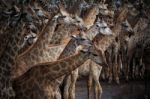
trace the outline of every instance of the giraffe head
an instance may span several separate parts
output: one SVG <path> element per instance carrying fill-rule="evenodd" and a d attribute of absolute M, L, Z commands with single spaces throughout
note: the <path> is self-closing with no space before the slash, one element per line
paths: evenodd
<path fill-rule="evenodd" d="M 123 23 L 122 21 L 122 25 L 121 23 L 122 26 L 121 30 L 122 28 L 122 33 L 126 33 L 122 35 L 124 35 L 126 36 L 126 35 L 130 37 L 130 36 L 134 35 L 134 32 L 131 26 L 127 20 L 126 19 Z"/>
<path fill-rule="evenodd" d="M 83 42 L 83 45 L 79 45 L 76 49 L 77 51 L 75 52 L 79 52 L 79 51 L 83 54 L 88 56 L 88 58 L 92 60 L 98 64 L 102 66 L 108 66 L 106 61 L 101 51 L 97 49 L 96 48 L 94 44 L 95 43 L 93 43 L 89 40 L 87 40 Z"/>
<path fill-rule="evenodd" d="M 81 32 L 81 33 L 84 37 L 85 38 L 90 39 L 88 40 L 93 40 L 94 39 L 96 35 L 100 34 L 107 35 L 112 35 L 113 34 L 111 30 L 108 26 L 106 22 L 103 20 L 98 19 L 95 23 L 95 24 L 90 27 L 90 29 L 89 29 L 85 32 Z"/>
<path fill-rule="evenodd" d="M 21 48 L 24 48 L 25 46 L 29 46 L 36 42 L 37 40 L 37 35 L 35 33 L 31 33 L 27 35 L 24 37 L 24 40 L 21 46 Z"/>
<path fill-rule="evenodd" d="M 67 9 L 66 8 L 64 3 L 61 3 L 57 6 L 59 6 L 60 12 L 60 16 L 58 18 L 58 22 L 63 23 L 72 24 L 76 25 L 80 27 L 84 27 L 83 26 L 85 27 L 83 21 L 83 19 L 79 17 L 80 16 L 76 14 L 78 13 L 73 14 L 69 13 Z M 80 2 L 82 2 L 81 0 Z M 85 0 L 83 0 L 83 1 L 84 1 Z M 84 4 L 84 3 L 83 2 L 83 4 Z M 68 7 L 68 9 L 69 9 L 69 8 Z M 74 9 L 73 8 L 73 10 L 74 10 Z"/>
<path fill-rule="evenodd" d="M 72 35 L 71 38 L 75 40 L 76 47 L 78 47 L 80 45 L 86 46 L 84 45 L 88 46 L 86 45 L 91 45 L 88 39 L 86 38 L 81 34 L 76 34 L 78 35 Z"/>
<path fill-rule="evenodd" d="M 112 10 L 110 10 L 106 7 L 109 5 L 105 4 L 100 4 L 98 5 L 99 9 L 99 14 L 102 15 L 112 17 L 114 16 L 114 11 Z"/>
<path fill-rule="evenodd" d="M 103 19 L 98 19 L 95 25 L 98 27 L 98 31 L 102 34 L 107 35 L 112 35 L 112 31 L 111 30 L 107 24 Z"/>
<path fill-rule="evenodd" d="M 83 20 L 78 16 L 77 15 L 73 17 L 64 15 L 59 15 L 61 14 L 57 15 L 53 18 L 56 19 L 58 24 L 64 24 L 68 25 L 66 24 L 70 25 L 74 25 L 78 27 L 80 28 L 78 29 L 82 28 L 80 29 L 85 28 L 84 23 L 83 25 Z"/>

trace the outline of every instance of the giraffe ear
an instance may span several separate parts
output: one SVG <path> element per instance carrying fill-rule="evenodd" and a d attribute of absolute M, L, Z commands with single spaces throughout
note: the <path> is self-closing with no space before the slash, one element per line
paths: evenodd
<path fill-rule="evenodd" d="M 128 21 L 126 20 L 124 21 L 123 21 L 121 25 L 125 27 L 128 27 Z"/>
<path fill-rule="evenodd" d="M 86 40 L 78 35 L 71 35 L 71 38 L 78 40 Z"/>
<path fill-rule="evenodd" d="M 80 38 L 76 35 L 71 35 L 71 38 L 75 39 Z"/>
<path fill-rule="evenodd" d="M 89 52 L 89 49 L 87 48 L 85 48 L 80 51 L 86 53 Z"/>

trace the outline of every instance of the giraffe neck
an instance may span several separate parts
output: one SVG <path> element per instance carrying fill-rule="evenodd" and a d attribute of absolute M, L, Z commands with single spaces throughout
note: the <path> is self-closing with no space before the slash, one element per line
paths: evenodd
<path fill-rule="evenodd" d="M 58 58 L 59 59 L 60 59 L 70 56 L 74 54 L 76 50 L 76 44 L 74 39 L 71 39 L 64 49 L 63 51 Z"/>
<path fill-rule="evenodd" d="M 23 80 L 25 76 L 26 77 L 32 77 L 35 76 L 34 78 L 38 80 L 36 81 L 40 81 L 41 78 L 43 78 L 43 80 L 54 80 L 59 77 L 65 74 L 68 74 L 72 72 L 70 71 L 72 71 L 84 63 L 88 58 L 88 54 L 84 54 L 80 52 L 79 53 L 63 59 L 58 61 L 53 62 L 49 62 L 41 64 L 38 64 L 34 66 L 29 70 L 21 76 L 15 79 L 15 81 L 19 79 L 20 79 L 19 81 Z M 27 78 L 29 79 L 31 78 Z M 37 75 L 34 75 L 35 74 Z M 29 75 L 31 76 L 28 76 Z"/>
<path fill-rule="evenodd" d="M 138 15 L 132 18 L 132 22 L 130 23 L 131 27 L 135 27 L 138 22 L 140 18 L 140 16 Z"/>
<path fill-rule="evenodd" d="M 96 6 L 93 6 L 89 8 L 87 14 L 86 12 L 83 18 L 84 24 L 86 24 L 86 25 L 89 29 L 94 23 L 96 19 L 97 11 L 98 10 Z"/>
<path fill-rule="evenodd" d="M 57 63 L 53 63 L 56 65 L 46 64 L 43 65 L 47 65 L 49 67 L 49 71 L 47 77 L 53 80 L 54 80 L 59 77 L 60 77 L 65 74 L 69 74 L 70 73 L 78 67 L 82 65 L 87 59 L 89 59 L 87 52 L 86 54 L 84 54 L 81 52 L 77 54 L 65 59 L 63 59 Z"/>
<path fill-rule="evenodd" d="M 66 39 L 72 35 L 73 34 L 77 34 L 78 32 L 78 27 L 74 25 L 70 24 L 64 24 L 66 23 L 62 24 L 59 26 L 58 27 L 56 31 L 55 30 L 55 35 L 54 33 L 50 42 L 50 44 L 54 45 L 53 44 L 55 45 L 56 44 L 61 44 L 62 43 L 64 39 Z"/>
<path fill-rule="evenodd" d="M 95 26 L 93 26 L 87 31 L 86 36 L 86 37 L 92 41 L 96 36 L 98 33 L 99 35 L 99 31 L 95 30 L 94 31 Z"/>
<path fill-rule="evenodd" d="M 58 58 L 58 59 L 62 59 L 63 58 L 74 54 L 75 53 L 76 45 L 77 47 L 76 42 L 77 41 L 73 39 L 72 38 L 64 49 L 63 51 Z M 91 39 L 89 40 L 93 40 L 96 36 L 98 33 L 98 32 L 93 30 L 92 28 L 94 28 L 93 26 L 86 34 L 87 37 Z"/>
<path fill-rule="evenodd" d="M 49 28 L 49 31 L 45 31 L 50 33 L 46 34 L 42 33 L 44 35 L 39 36 L 39 38 L 35 44 L 28 50 L 18 57 L 17 66 L 15 70 L 14 68 L 13 75 L 12 77 L 15 78 L 19 76 L 25 72 L 30 68 L 36 64 L 41 63 L 53 61 L 57 59 L 57 58 L 63 50 L 65 45 L 67 44 L 61 44 L 61 45 L 57 47 L 57 46 L 53 49 L 55 49 L 54 51 L 47 45 L 51 44 L 50 45 L 56 44 L 54 45 L 59 44 L 60 44 L 59 42 L 55 42 L 55 40 L 60 39 L 57 41 L 61 41 L 63 34 L 62 36 L 56 32 L 57 33 L 53 34 L 55 30 L 54 31 L 56 24 L 54 24 L 54 28 L 53 26 L 52 31 L 48 26 L 47 24 L 47 28 Z M 74 31 L 71 33 L 78 33 L 76 26 L 72 26 L 74 27 L 68 31 Z M 62 33 L 64 32 L 60 31 L 58 31 Z M 52 39 L 55 38 L 54 40 Z M 55 37 L 56 35 L 56 39 Z"/>
<path fill-rule="evenodd" d="M 74 15 L 77 14 L 79 16 L 80 16 L 82 8 L 81 9 L 81 4 L 84 3 L 80 0 L 75 1 L 77 2 L 73 2 L 72 1 L 73 5 L 70 5 L 69 8 L 68 12 Z"/>
<path fill-rule="evenodd" d="M 43 57 L 47 54 L 48 49 L 49 51 L 49 46 L 48 46 L 51 39 L 51 37 L 54 32 L 55 26 L 56 26 L 56 22 L 53 23 L 55 24 L 51 23 L 54 22 L 50 20 L 53 18 L 51 18 L 45 27 L 39 35 L 37 42 L 35 43 L 24 52 L 17 57 L 17 64 L 15 68 L 15 70 L 14 68 L 12 73 L 14 77 L 15 74 L 16 76 L 16 71 L 22 72 L 19 70 L 22 69 L 22 65 L 23 67 L 27 67 L 29 66 L 29 67 L 37 63 L 44 62 L 48 61 L 46 60 L 48 59 Z M 54 27 L 52 26 L 53 24 L 54 26 Z M 25 68 L 23 69 L 27 70 Z"/>

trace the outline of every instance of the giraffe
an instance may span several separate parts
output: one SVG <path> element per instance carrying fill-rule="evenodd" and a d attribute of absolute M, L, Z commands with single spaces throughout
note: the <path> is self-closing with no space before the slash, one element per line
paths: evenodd
<path fill-rule="evenodd" d="M 134 39 L 139 38 L 138 36 L 142 35 L 142 32 L 145 36 L 145 33 L 142 31 L 147 30 L 147 27 L 149 23 L 149 18 L 146 17 L 149 15 L 149 10 L 148 6 L 147 8 L 144 8 L 144 12 L 146 13 L 141 12 L 143 13 L 139 12 L 142 10 L 139 10 L 135 7 L 132 7 L 132 9 L 134 8 L 134 11 L 131 10 L 130 13 L 132 12 L 136 12 L 135 16 L 134 14 L 129 15 L 130 21 L 132 25 L 133 29 L 135 32 L 136 33 L 134 37 L 133 36 L 129 42 L 129 49 L 131 49 L 131 47 L 135 49 L 136 50 L 129 50 L 130 53 L 129 58 L 132 58 L 128 60 L 131 60 L 129 61 L 128 62 L 128 66 L 131 66 L 128 68 L 132 71 L 128 74 L 132 76 L 129 76 L 133 78 L 131 79 L 135 79 L 137 76 L 135 75 L 139 75 L 142 79 L 143 78 L 144 72 L 144 66 L 142 64 L 142 59 L 139 57 L 141 57 L 141 53 L 138 53 L 139 50 L 140 52 L 142 47 L 140 43 L 138 44 L 135 43 L 137 42 L 133 43 L 132 41 L 138 41 Z M 141 36 L 141 37 L 142 38 L 144 36 Z M 138 64 L 135 64 L 137 63 L 138 61 Z M 135 48 L 136 47 L 138 48 Z M 136 60 L 136 63 L 135 62 Z"/>
<path fill-rule="evenodd" d="M 138 32 L 133 36 L 129 42 L 128 48 L 128 52 L 127 50 L 128 54 L 127 55 L 129 59 L 128 62 L 129 65 L 131 61 L 135 52 L 138 50 L 141 52 L 142 46 L 145 40 L 149 38 L 149 28 L 148 30 L 149 26 L 149 23 L 146 28 L 142 28 L 144 29 Z M 140 59 L 138 59 L 142 62 L 141 54 L 143 53 L 140 53 L 138 54 Z M 134 69 L 132 69 L 137 67 L 131 67 L 132 71 L 131 73 L 135 72 L 134 71 Z M 138 49 L 136 49 L 137 47 L 138 45 Z"/>
<path fill-rule="evenodd" d="M 112 67 L 115 67 L 115 69 L 117 69 L 117 66 L 116 66 L 115 65 L 117 65 L 117 61 L 117 56 L 116 56 L 118 52 L 119 48 L 119 46 L 115 40 L 116 38 L 116 37 L 120 36 L 116 33 L 120 33 L 123 29 L 124 32 L 128 30 L 129 32 L 131 31 L 131 27 L 129 27 L 122 29 L 122 26 L 119 24 L 124 20 L 125 20 L 127 12 L 127 10 L 125 9 L 123 9 L 116 19 L 117 20 L 115 26 L 112 28 L 113 34 L 114 32 L 113 36 L 102 36 L 102 35 L 97 37 L 96 40 L 97 49 L 98 48 L 103 51 L 101 52 L 105 55 L 106 53 L 106 58 L 108 63 L 110 66 L 110 67 L 109 69 L 108 67 L 108 72 L 110 68 L 111 69 L 112 69 Z M 108 55 L 111 53 L 112 49 L 111 47 L 113 47 L 114 52 L 113 52 L 116 58 L 112 58 L 116 60 L 113 62 L 116 62 L 115 64 L 113 64 L 112 64 L 111 60 L 111 56 Z M 112 76 L 111 71 L 110 70 L 110 74 L 107 74 L 105 75 L 107 76 L 109 75 L 109 83 L 112 79 L 111 75 Z M 115 77 L 117 78 L 115 78 L 118 82 L 119 76 L 118 78 L 118 74 L 115 74 Z M 118 71 L 118 70 L 114 70 L 117 71 Z M 114 65 L 114 66 L 111 66 L 113 65 Z"/>
<path fill-rule="evenodd" d="M 25 36 L 21 45 L 19 53 L 22 53 L 24 51 L 30 46 L 37 41 L 37 35 L 36 34 L 31 32 L 31 33 Z"/>
<path fill-rule="evenodd" d="M 78 75 L 78 70 L 76 70 L 72 73 L 71 77 L 69 77 L 71 76 L 67 77 L 66 84 L 64 90 L 64 98 L 66 99 L 70 98 L 68 99 L 72 98 L 70 99 L 74 98 L 73 99 L 75 98 L 75 85 Z M 99 7 L 100 5 L 99 6 L 95 5 L 94 8 L 89 11 L 90 14 L 91 12 L 90 16 L 91 15 L 94 13 L 98 13 L 96 14 L 101 13 L 103 14 L 105 11 L 108 12 L 110 11 L 106 9 L 104 9 L 104 6 Z M 106 24 L 105 23 L 104 21 L 100 27 L 102 28 L 100 29 L 105 31 L 101 31 L 101 33 L 103 33 L 105 35 L 111 35 L 111 31 L 108 30 L 110 29 L 108 29 Z M 91 23 L 93 24 L 90 25 L 94 24 L 92 22 L 94 22 L 93 18 L 95 17 L 91 18 L 93 19 L 87 17 L 83 17 L 86 18 L 82 20 L 86 20 L 84 21 L 89 20 L 91 20 L 86 22 Z M 89 73 L 94 75 L 91 76 L 94 76 L 94 80 L 97 82 L 98 82 L 96 87 L 100 85 L 98 80 L 94 73 Z M 96 65 L 94 69 L 94 67 L 93 66 L 92 71 L 89 71 L 91 72 L 97 68 L 97 67 Z M 94 38 L 90 38 L 93 36 L 91 35 L 90 37 L 90 34 L 88 38 L 92 40 Z M 94 9 L 98 8 L 99 10 L 98 12 Z M 88 62 L 84 64 L 88 64 L 89 67 L 89 63 L 91 63 L 92 62 Z M 102 9 L 106 10 L 103 12 L 101 12 Z M 104 13 L 106 14 L 104 15 L 108 15 L 111 13 L 106 13 L 108 14 Z M 97 87 L 100 88 L 100 92 L 101 91 L 101 87 Z M 94 30 L 93 33 L 94 35 L 94 32 L 97 30 Z M 96 91 L 96 95 L 97 93 L 99 91 Z M 104 29 L 103 28 L 103 27 L 107 27 Z M 84 66 L 86 65 L 82 66 L 82 67 L 86 67 Z M 72 82 L 70 82 L 71 80 L 72 78 Z M 96 15 L 95 18 L 96 20 Z M 99 66 L 98 69 L 99 71 Z M 92 85 L 91 83 L 90 86 Z M 97 94 L 96 96 L 98 96 Z M 106 31 L 108 32 L 105 32 Z"/>
<path fill-rule="evenodd" d="M 74 95 L 75 91 L 74 93 L 75 87 L 75 83 L 77 79 L 78 75 L 77 77 L 78 73 L 78 70 L 77 70 L 72 74 L 71 78 L 72 77 L 72 79 L 70 78 L 67 78 L 72 80 L 71 84 L 71 86 L 67 85 L 65 91 L 63 92 L 66 92 L 64 96 L 65 96 L 66 99 L 68 98 L 68 95 L 67 90 L 69 90 L 70 94 L 70 95 L 69 99 L 71 98 L 72 99 L 76 98 L 75 97 L 75 93 Z M 96 89 L 96 95 L 97 99 L 98 97 L 102 97 L 98 95 L 100 94 L 101 96 L 102 90 L 102 89 L 100 85 L 97 76 L 96 78 L 97 74 L 96 77 L 94 73 L 92 76 L 94 76 L 94 78 L 93 78 L 97 84 Z M 111 32 L 112 31 L 107 30 L 108 28 L 106 24 L 106 23 L 102 25 L 100 25 L 102 28 L 105 27 L 104 31 L 101 33 L 106 36 L 106 35 L 111 35 L 110 38 L 109 36 L 109 40 L 112 35 L 111 34 Z M 90 85 L 89 83 L 89 91 L 90 89 L 89 94 L 89 98 L 91 98 L 91 93 L 90 95 L 91 89 L 91 81 L 89 81 Z M 121 14 L 122 17 L 125 12 L 126 14 L 126 11 L 123 11 Z M 123 19 L 121 17 L 120 20 L 118 18 L 118 22 L 119 21 Z M 95 70 L 95 67 L 97 66 L 93 67 L 93 70 Z M 91 36 L 87 37 L 90 39 L 90 37 L 93 37 Z M 99 72 L 96 73 L 100 74 L 100 70 Z M 105 30 L 106 29 L 107 32 L 104 32 Z M 66 81 L 69 83 L 69 80 Z M 108 31 L 110 32 L 108 33 L 107 34 Z M 91 75 L 89 76 L 90 78 L 91 76 Z M 104 53 L 103 56 L 104 58 Z M 99 46 L 101 46 L 100 44 Z"/>
<path fill-rule="evenodd" d="M 110 59 L 108 60 L 112 62 L 110 62 L 112 67 L 110 69 L 109 83 L 111 83 L 112 79 L 112 73 L 114 74 L 114 78 L 117 84 L 121 83 L 119 81 L 120 66 L 118 65 L 121 65 L 121 55 L 119 54 L 119 50 L 123 51 L 121 50 L 123 49 L 120 49 L 122 45 L 122 41 L 126 38 L 124 37 L 127 37 L 133 33 L 132 30 L 132 29 L 129 24 L 126 25 L 122 25 L 118 26 L 118 30 L 120 30 L 116 32 L 119 33 L 115 36 L 117 37 L 114 37 L 114 43 L 110 46 L 111 48 L 109 49 L 113 51 L 109 52 L 112 58 L 113 59 Z M 125 20 L 126 15 L 124 18 Z M 122 22 L 121 24 L 123 24 Z"/>
<path fill-rule="evenodd" d="M 49 62 L 38 64 L 35 65 L 37 66 L 34 66 L 24 74 L 18 78 L 14 79 L 13 83 L 13 87 L 16 93 L 16 98 L 14 99 L 27 99 L 25 98 L 32 99 L 30 98 L 35 99 L 52 99 L 54 98 L 49 95 L 50 88 L 49 85 L 51 82 L 53 80 L 65 74 L 67 74 L 69 73 L 76 68 L 84 63 L 86 60 L 91 59 L 98 64 L 104 64 L 106 63 L 102 60 L 101 55 L 98 50 L 96 50 L 94 46 L 89 44 L 87 44 L 86 47 L 81 46 L 81 47 L 77 53 L 77 54 L 71 56 L 54 62 Z M 78 47 L 77 48 L 78 50 Z"/>
<path fill-rule="evenodd" d="M 10 98 L 15 96 L 14 89 L 13 91 L 12 84 L 11 73 L 10 73 L 12 69 L 15 64 L 15 59 L 18 54 L 19 48 L 17 44 L 21 41 L 22 34 L 22 30 L 23 24 L 22 19 L 25 17 L 21 11 L 18 11 L 14 8 L 18 7 L 15 5 L 13 6 L 12 7 L 7 14 L 7 17 L 10 17 L 9 24 L 7 23 L 8 26 L 4 29 L 4 33 L 6 31 L 7 36 L 8 37 L 4 36 L 7 42 L 3 52 L 0 57 L 0 68 L 1 66 L 0 71 L 1 71 L 0 74 L 0 98 L 3 99 L 10 99 Z M 3 18 L 3 13 L 2 16 Z M 14 34 L 9 34 L 12 33 Z"/>
<path fill-rule="evenodd" d="M 141 45 L 137 44 L 136 47 L 135 51 L 133 52 L 132 59 L 130 63 L 133 65 L 130 66 L 130 70 L 133 72 L 129 73 L 132 75 L 132 79 L 134 79 L 140 76 L 142 79 L 144 75 L 144 74 L 142 70 L 143 70 L 143 67 L 141 57 L 141 53 L 140 53 L 142 48 Z M 142 33 L 140 32 L 147 28 L 148 22 L 148 20 L 144 18 L 139 18 L 138 22 L 137 23 L 134 27 L 133 30 L 137 33 L 135 34 Z"/>
<path fill-rule="evenodd" d="M 145 87 L 145 98 L 148 99 L 149 97 L 149 90 L 148 92 L 149 88 L 148 84 L 149 80 L 149 72 L 148 74 L 149 70 L 149 59 L 148 61 L 149 57 L 149 43 L 150 33 L 149 35 L 150 30 L 149 29 L 150 25 L 148 23 L 147 27 L 137 33 L 132 37 L 128 46 L 128 57 L 129 61 L 128 61 L 130 64 L 131 59 L 133 56 L 134 50 L 135 52 L 138 44 L 140 52 L 141 53 L 140 56 L 141 59 L 138 59 L 142 61 L 144 66 L 145 66 L 144 69 L 145 67 L 144 71 Z"/>
<path fill-rule="evenodd" d="M 78 69 L 76 69 L 71 75 L 72 76 L 68 76 L 67 79 L 66 84 L 64 90 L 65 94 L 64 92 L 64 98 L 67 99 L 75 99 L 75 84 L 79 74 L 78 73 Z M 111 34 L 110 32 L 112 31 L 107 27 L 107 24 L 103 21 L 98 20 L 94 25 L 94 26 L 91 27 L 93 28 L 99 26 L 99 29 L 93 29 L 89 30 L 86 34 L 85 32 L 85 36 L 89 39 L 92 40 L 94 39 L 97 34 L 97 32 L 99 32 L 105 34 L 106 32 L 106 35 Z M 98 67 L 92 67 L 92 65 L 88 63 L 90 63 L 90 61 L 85 62 L 87 63 L 83 63 L 85 64 L 80 67 L 82 68 L 79 68 L 80 71 L 84 70 L 82 71 L 84 71 L 86 67 L 86 70 L 90 68 L 88 67 L 93 68 L 90 70 L 96 70 L 94 69 Z M 92 72 L 90 76 L 95 77 L 94 75 L 97 75 L 93 73 L 95 72 L 89 71 Z M 96 80 L 96 78 L 93 78 L 96 82 L 98 81 L 99 82 L 97 78 L 97 81 Z M 105 26 L 107 28 L 102 28 Z M 84 73 L 82 72 L 81 72 L 82 74 Z M 96 32 L 96 35 L 95 34 Z M 98 68 L 99 70 L 99 67 Z"/>

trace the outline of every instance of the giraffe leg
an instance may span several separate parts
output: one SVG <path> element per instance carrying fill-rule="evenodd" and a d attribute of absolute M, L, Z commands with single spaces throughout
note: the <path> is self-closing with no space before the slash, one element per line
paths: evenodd
<path fill-rule="evenodd" d="M 102 86 L 101 86 L 99 81 L 100 71 L 98 69 L 96 73 L 94 73 L 93 77 L 95 84 L 95 99 L 101 99 L 102 93 Z"/>
<path fill-rule="evenodd" d="M 109 76 L 108 83 L 110 84 L 112 82 L 113 74 L 112 75 L 113 71 L 113 68 L 112 63 L 110 63 L 109 68 Z"/>
<path fill-rule="evenodd" d="M 119 84 L 120 83 L 119 79 L 118 70 L 118 64 L 115 64 L 114 69 L 114 75 L 116 83 Z"/>
<path fill-rule="evenodd" d="M 130 80 L 129 79 L 129 65 L 127 60 L 127 56 L 125 55 L 124 63 L 126 68 L 125 71 L 126 69 L 126 81 Z"/>
<path fill-rule="evenodd" d="M 71 83 L 71 76 L 70 75 L 66 77 L 66 79 L 64 89 L 63 98 L 65 99 L 69 99 L 69 87 Z"/>
<path fill-rule="evenodd" d="M 126 81 L 130 80 L 129 79 L 129 75 L 128 77 L 129 73 L 129 67 L 125 62 L 126 70 Z"/>
<path fill-rule="evenodd" d="M 89 74 L 88 85 L 88 99 L 91 99 L 92 97 L 92 83 L 93 79 L 92 81 L 92 76 L 93 75 Z"/>
<path fill-rule="evenodd" d="M 99 78 L 101 73 L 102 67 L 99 66 L 95 63 L 93 63 L 91 67 L 92 72 L 92 76 L 95 83 L 95 88 L 94 86 L 95 92 L 95 99 L 101 99 L 102 91 L 102 86 L 100 85 Z"/>
<path fill-rule="evenodd" d="M 95 82 L 95 99 L 101 99 L 102 93 L 102 88 L 99 82 Z"/>
<path fill-rule="evenodd" d="M 56 96 L 55 94 L 56 98 L 57 99 L 62 99 L 61 96 L 60 92 L 56 92 Z"/>
<path fill-rule="evenodd" d="M 75 99 L 75 86 L 78 76 L 78 69 L 77 69 L 74 71 L 73 72 L 71 75 L 71 83 L 69 89 L 69 99 Z"/>
<path fill-rule="evenodd" d="M 112 49 L 110 49 L 111 51 L 108 52 L 108 57 L 107 55 L 108 59 L 109 69 L 108 67 L 109 71 L 108 83 L 110 84 L 112 81 L 112 75 L 113 77 L 112 73 L 113 71 L 112 60 L 113 54 L 112 56 Z"/>
<path fill-rule="evenodd" d="M 103 68 L 102 71 L 104 70 L 106 75 L 106 79 L 110 78 L 109 77 L 109 73 L 110 69 L 108 66 L 107 68 Z M 105 52 L 106 63 L 107 61 L 108 65 L 110 63 L 109 60 L 109 54 L 106 50 Z M 102 74 L 101 73 L 101 75 L 102 75 Z"/>
<path fill-rule="evenodd" d="M 115 55 L 115 62 L 113 66 L 114 70 L 113 72 L 114 74 L 115 81 L 118 85 L 120 83 L 119 78 L 119 73 L 118 75 L 119 71 L 118 73 L 119 69 L 118 71 L 119 65 L 119 59 L 118 61 L 119 56 L 117 55 Z"/>
<path fill-rule="evenodd" d="M 108 83 L 110 84 L 112 81 L 113 76 L 112 78 L 113 74 L 112 76 L 113 68 L 112 63 L 109 68 L 109 78 Z"/>
<path fill-rule="evenodd" d="M 119 71 L 118 73 L 119 69 L 119 54 L 118 56 L 119 52 L 117 50 L 117 53 L 115 55 L 115 59 L 114 63 L 115 61 L 113 68 L 114 66 L 114 75 L 115 81 L 118 85 L 120 83 L 119 78 Z"/>
<path fill-rule="evenodd" d="M 135 67 L 136 63 L 135 58 L 133 58 L 133 62 L 132 71 L 132 79 L 136 78 L 135 77 Z"/>
<path fill-rule="evenodd" d="M 149 67 L 148 68 L 149 64 L 145 63 L 145 68 L 146 66 L 145 71 L 144 77 L 145 81 L 145 99 L 149 99 L 150 97 L 150 84 L 149 86 L 150 80 L 150 69 L 148 69 Z"/>

